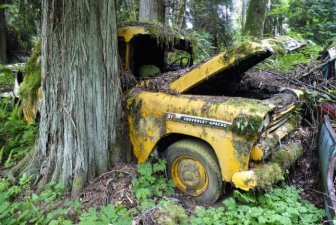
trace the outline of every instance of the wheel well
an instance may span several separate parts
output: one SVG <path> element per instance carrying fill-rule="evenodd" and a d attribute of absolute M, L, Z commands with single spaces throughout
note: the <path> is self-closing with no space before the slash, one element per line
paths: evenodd
<path fill-rule="evenodd" d="M 156 146 L 156 150 L 157 149 L 159 154 L 161 155 L 168 147 L 169 146 L 175 142 L 185 139 L 192 139 L 201 141 L 207 145 L 211 148 L 214 155 L 216 156 L 218 162 L 218 160 L 217 156 L 213 148 L 209 143 L 202 139 L 192 136 L 181 134 L 176 133 L 172 133 L 170 134 L 169 134 L 160 139 Z"/>

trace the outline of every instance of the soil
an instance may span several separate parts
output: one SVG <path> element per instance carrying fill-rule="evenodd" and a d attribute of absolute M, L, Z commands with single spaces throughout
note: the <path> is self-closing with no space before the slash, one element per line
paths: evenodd
<path fill-rule="evenodd" d="M 313 203 L 317 208 L 323 208 L 323 199 L 324 193 L 322 186 L 322 182 L 320 169 L 319 160 L 317 152 L 317 129 L 310 127 L 306 127 L 299 130 L 300 136 L 303 136 L 302 141 L 303 147 L 304 149 L 302 157 L 300 157 L 296 164 L 290 169 L 289 174 L 287 178 L 287 182 L 292 186 L 298 189 L 302 190 L 301 197 Z"/>
<path fill-rule="evenodd" d="M 132 182 L 131 184 L 132 177 L 136 175 L 136 164 L 132 163 L 120 163 L 115 166 L 112 170 L 108 172 L 103 174 L 87 185 L 80 197 L 81 202 L 85 208 L 95 207 L 96 208 L 100 206 L 112 203 L 122 205 L 128 209 L 137 206 L 139 202 L 137 201 L 132 192 Z"/>

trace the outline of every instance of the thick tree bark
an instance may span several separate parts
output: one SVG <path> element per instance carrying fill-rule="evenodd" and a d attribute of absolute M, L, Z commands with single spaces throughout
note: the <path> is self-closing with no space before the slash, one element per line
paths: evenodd
<path fill-rule="evenodd" d="M 242 7 L 241 22 L 241 30 L 243 33 L 244 26 L 246 19 L 246 0 L 242 0 Z"/>
<path fill-rule="evenodd" d="M 6 32 L 6 26 L 5 15 L 5 11 L 4 9 L 0 9 L 0 64 L 5 64 L 7 61 L 7 49 Z M 5 3 L 5 0 L 0 0 L 0 5 Z"/>
<path fill-rule="evenodd" d="M 139 19 L 140 22 L 156 22 L 165 23 L 165 4 L 164 0 L 140 0 Z"/>
<path fill-rule="evenodd" d="M 173 26 L 175 28 L 181 31 L 185 23 L 185 19 L 186 9 L 187 4 L 186 0 L 172 0 L 170 6 L 169 5 L 170 11 L 170 19 Z M 169 24 L 169 20 L 168 22 L 166 17 L 166 20 Z"/>
<path fill-rule="evenodd" d="M 266 17 L 269 1 L 270 0 L 250 0 L 249 5 L 248 3 L 248 8 L 245 26 L 244 27 L 244 35 L 247 35 L 259 38 L 263 36 L 264 29 L 264 25 Z"/>
<path fill-rule="evenodd" d="M 46 183 L 52 181 L 63 183 L 75 196 L 79 194 L 85 183 L 96 176 L 107 171 L 114 162 L 122 160 L 128 153 L 118 144 L 118 134 L 120 134 L 119 120 L 121 109 L 121 101 L 120 82 L 118 70 L 115 0 L 88 0 L 84 3 L 80 0 L 44 0 L 42 6 L 43 12 L 42 35 L 42 93 L 39 151 L 25 167 L 30 171 L 38 171 L 39 175 L 38 187 L 42 187 Z M 39 170 L 33 169 L 38 165 Z"/>

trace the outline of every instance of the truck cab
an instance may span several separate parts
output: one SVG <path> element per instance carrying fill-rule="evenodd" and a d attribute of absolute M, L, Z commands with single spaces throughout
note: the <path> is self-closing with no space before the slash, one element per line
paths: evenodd
<path fill-rule="evenodd" d="M 180 70 L 189 67 L 193 65 L 192 48 L 192 43 L 187 40 L 176 31 L 172 29 L 164 31 L 155 31 L 158 32 L 169 32 L 169 34 L 159 34 L 151 33 L 151 28 L 156 27 L 155 25 L 130 26 L 124 26 L 118 29 L 118 49 L 123 69 L 132 73 L 132 74 L 137 80 L 149 78 L 166 72 Z M 154 67 L 158 69 L 152 74 L 150 70 Z M 147 71 L 143 71 L 143 67 L 147 67 Z M 155 73 L 157 70 L 160 73 Z"/>

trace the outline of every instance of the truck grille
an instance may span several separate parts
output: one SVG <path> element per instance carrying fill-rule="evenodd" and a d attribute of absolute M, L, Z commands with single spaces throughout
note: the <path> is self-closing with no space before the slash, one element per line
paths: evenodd
<path fill-rule="evenodd" d="M 290 112 L 295 108 L 295 104 L 293 103 L 287 108 L 286 109 L 279 112 L 280 111 L 276 111 L 272 117 L 270 122 L 266 130 L 266 134 L 268 134 L 272 132 L 284 124 L 289 120 L 291 114 Z"/>

